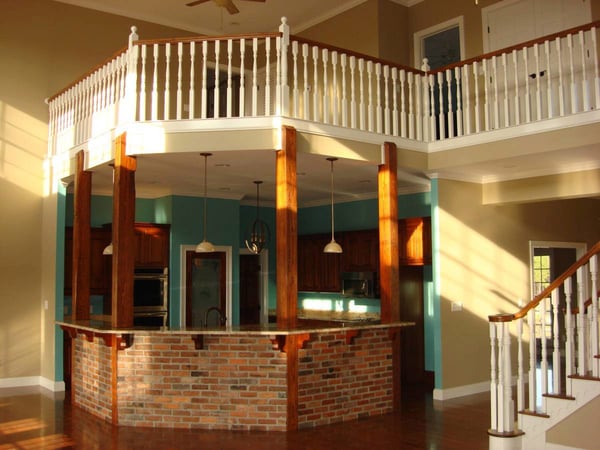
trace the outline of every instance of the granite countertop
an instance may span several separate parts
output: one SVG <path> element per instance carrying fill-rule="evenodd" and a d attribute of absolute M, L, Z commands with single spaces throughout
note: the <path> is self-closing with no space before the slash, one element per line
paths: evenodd
<path fill-rule="evenodd" d="M 400 321 L 382 324 L 377 320 L 312 320 L 304 321 L 300 319 L 295 327 L 281 327 L 274 323 L 266 325 L 246 325 L 200 328 L 178 327 L 164 327 L 156 328 L 144 327 L 122 328 L 113 328 L 109 316 L 93 316 L 88 320 L 73 321 L 67 318 L 61 321 L 56 321 L 56 325 L 96 333 L 121 335 L 126 334 L 178 334 L 201 335 L 217 335 L 240 334 L 260 336 L 283 335 L 294 335 L 310 333 L 345 331 L 352 330 L 386 328 L 398 328 L 408 326 L 414 326 L 414 322 L 406 322 Z"/>

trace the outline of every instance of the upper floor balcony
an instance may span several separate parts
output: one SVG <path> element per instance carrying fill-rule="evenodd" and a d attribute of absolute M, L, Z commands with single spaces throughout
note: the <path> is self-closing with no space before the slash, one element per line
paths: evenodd
<path fill-rule="evenodd" d="M 279 149 L 280 126 L 288 124 L 307 135 L 376 146 L 391 140 L 401 149 L 423 156 L 405 162 L 407 169 L 423 173 L 460 171 L 468 167 L 485 182 L 485 174 L 473 165 L 490 158 L 535 158 L 527 163 L 530 168 L 544 161 L 573 170 L 599 167 L 600 159 L 596 144 L 600 143 L 600 80 L 598 64 L 598 22 L 481 56 L 433 71 L 429 70 L 426 59 L 419 70 L 290 35 L 285 17 L 277 33 L 156 40 L 140 40 L 133 26 L 128 45 L 50 99 L 49 151 L 56 179 L 74 174 L 74 153 L 82 149 L 87 151 L 86 169 L 112 161 L 114 136 L 127 131 L 128 154 L 195 152 L 206 150 Z M 471 154 L 448 158 L 447 152 L 468 148 L 480 153 L 478 158 Z M 378 162 L 379 152 L 365 153 L 356 158 Z M 496 144 L 507 143 L 499 154 Z M 235 130 L 236 139 L 224 136 Z M 463 156 L 470 161 L 456 164 Z"/>

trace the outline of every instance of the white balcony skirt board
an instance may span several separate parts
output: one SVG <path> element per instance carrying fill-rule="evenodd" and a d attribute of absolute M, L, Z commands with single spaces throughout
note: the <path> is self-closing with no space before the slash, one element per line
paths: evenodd
<path fill-rule="evenodd" d="M 61 392 L 65 391 L 65 386 L 64 382 L 60 381 L 57 382 L 41 376 L 32 376 L 29 377 L 0 378 L 0 389 L 5 388 L 27 387 L 34 386 L 40 386 L 53 392 Z"/>

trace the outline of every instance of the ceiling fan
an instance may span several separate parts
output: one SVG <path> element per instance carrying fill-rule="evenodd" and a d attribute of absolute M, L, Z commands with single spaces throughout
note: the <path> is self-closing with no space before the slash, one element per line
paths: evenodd
<path fill-rule="evenodd" d="M 240 13 L 238 9 L 235 5 L 232 0 L 212 0 L 212 1 L 220 7 L 224 8 L 231 14 L 235 14 Z M 185 4 L 188 6 L 194 6 L 205 3 L 209 2 L 210 0 L 198 0 Z M 264 2 L 267 0 L 246 0 L 245 1 Z"/>

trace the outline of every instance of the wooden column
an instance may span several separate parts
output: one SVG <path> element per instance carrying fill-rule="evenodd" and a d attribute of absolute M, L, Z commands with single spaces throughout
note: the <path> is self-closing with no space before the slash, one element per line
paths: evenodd
<path fill-rule="evenodd" d="M 135 251 L 134 246 L 135 200 L 135 178 L 136 162 L 135 158 L 126 155 L 126 135 L 124 134 L 117 138 L 115 145 L 114 179 L 113 194 L 113 213 L 112 236 L 113 251 L 112 262 L 112 326 L 116 328 L 133 327 L 133 292 Z"/>
<path fill-rule="evenodd" d="M 85 152 L 82 150 L 77 153 L 74 189 L 74 209 L 72 259 L 72 315 L 74 320 L 88 320 L 90 316 L 90 286 L 91 264 L 91 185 L 92 173 L 84 170 L 85 164 Z"/>
<path fill-rule="evenodd" d="M 384 153 L 385 163 L 379 166 L 378 179 L 379 221 L 380 275 L 381 323 L 388 323 L 400 320 L 399 275 L 398 220 L 397 185 L 397 149 L 394 143 L 384 143 Z M 401 399 L 401 383 L 400 332 L 391 333 L 392 345 L 393 389 L 393 410 L 399 410 Z"/>
<path fill-rule="evenodd" d="M 296 325 L 297 313 L 297 192 L 296 169 L 296 129 L 285 126 L 282 129 L 282 149 L 276 152 L 276 245 L 277 267 L 277 325 L 283 327 L 292 327 Z"/>

